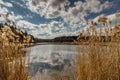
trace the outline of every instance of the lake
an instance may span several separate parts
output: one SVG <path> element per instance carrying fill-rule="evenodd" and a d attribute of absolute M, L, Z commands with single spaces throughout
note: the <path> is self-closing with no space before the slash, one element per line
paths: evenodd
<path fill-rule="evenodd" d="M 30 59 L 29 64 L 30 62 L 30 68 L 29 75 L 33 76 L 32 77 L 32 80 L 62 80 L 62 78 L 65 78 L 67 80 L 75 80 L 75 54 L 77 53 L 76 51 L 77 45 L 56 45 L 48 44 L 50 45 L 45 45 L 41 44 L 43 45 L 38 45 L 31 47 L 27 49 L 27 55 Z"/>

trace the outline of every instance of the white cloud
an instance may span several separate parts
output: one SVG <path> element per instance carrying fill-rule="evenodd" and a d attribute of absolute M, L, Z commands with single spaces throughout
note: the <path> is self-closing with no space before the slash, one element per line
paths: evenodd
<path fill-rule="evenodd" d="M 45 16 L 47 18 L 55 18 L 60 16 L 60 11 L 63 10 L 64 10 L 64 6 L 67 5 L 68 1 L 69 0 L 33 0 L 35 1 L 29 0 L 27 4 L 27 5 L 31 11 L 33 11 L 39 14 L 41 15 L 39 16 Z"/>
<path fill-rule="evenodd" d="M 1 8 L 0 6 L 0 14 L 2 15 L 7 13 L 8 12 L 9 12 L 7 8 L 3 7 Z"/>
<path fill-rule="evenodd" d="M 0 22 L 5 23 L 6 21 L 5 16 L 8 12 L 9 13 L 8 18 L 8 19 L 13 21 L 16 22 L 16 20 L 19 20 L 24 18 L 20 15 L 15 15 L 14 12 L 10 12 L 7 8 L 3 7 L 1 8 L 0 6 L 0 13 L 1 17 L 0 18 Z"/>
<path fill-rule="evenodd" d="M 86 0 L 85 2 L 79 1 L 74 3 L 75 6 L 73 7 L 69 7 L 66 12 L 65 7 L 65 6 L 69 6 L 70 2 L 67 0 L 33 0 L 35 1 L 29 0 L 27 4 L 28 8 L 32 11 L 37 13 L 41 15 L 39 16 L 45 16 L 45 18 L 53 18 L 60 17 L 65 21 L 63 22 L 69 23 L 69 25 L 74 27 L 77 26 L 81 25 L 81 21 L 82 22 L 84 21 L 85 23 L 84 17 L 89 15 L 89 13 L 97 13 L 103 11 L 105 9 L 109 8 L 111 5 L 112 4 L 108 1 L 103 2 L 105 3 L 101 3 L 100 0 Z"/>
<path fill-rule="evenodd" d="M 24 3 L 20 3 L 20 2 L 15 0 L 11 0 L 11 2 L 16 4 L 17 5 L 18 5 L 23 8 L 26 8 L 25 3 L 26 0 L 19 0 L 23 2 Z"/>
<path fill-rule="evenodd" d="M 70 8 L 69 8 L 67 12 L 63 11 L 61 15 L 61 16 L 64 20 L 66 22 L 70 22 L 70 25 L 75 26 L 79 26 L 81 22 L 85 22 L 84 17 L 89 15 L 89 13 L 97 13 L 102 11 L 107 8 L 111 6 L 110 3 L 111 2 L 106 1 L 105 3 L 101 4 L 102 3 L 98 0 L 86 0 L 86 2 L 82 2 L 82 1 L 75 2 L 75 6 Z M 75 24 L 80 23 L 77 25 Z"/>
<path fill-rule="evenodd" d="M 32 18 L 34 17 L 30 14 L 28 14 L 23 17 Z"/>
<path fill-rule="evenodd" d="M 5 23 L 6 21 L 4 17 L 4 15 L 8 12 L 9 12 L 7 8 L 3 7 L 2 9 L 0 6 L 0 13 L 1 17 L 0 18 L 0 22 Z"/>
<path fill-rule="evenodd" d="M 12 3 L 8 2 L 4 2 L 3 0 L 0 0 L 0 4 L 1 4 L 8 7 L 13 7 Z"/>
<path fill-rule="evenodd" d="M 47 24 L 38 24 L 40 25 L 33 24 L 27 21 L 21 20 L 17 22 L 18 28 L 24 31 L 26 31 L 30 34 L 34 35 L 35 37 L 42 38 L 54 38 L 58 36 L 62 36 L 65 35 L 63 36 L 73 35 L 77 35 L 77 31 L 73 32 L 71 31 L 67 31 L 67 27 L 66 29 L 64 25 L 62 22 L 54 21 L 51 22 Z"/>
<path fill-rule="evenodd" d="M 38 26 L 36 25 L 24 20 L 21 20 L 17 22 L 18 28 L 25 29 L 25 28 L 34 29 L 34 26 Z"/>
<path fill-rule="evenodd" d="M 16 22 L 16 20 L 20 20 L 24 18 L 20 15 L 16 15 L 13 13 L 14 14 L 9 14 L 8 19 L 12 20 L 12 21 Z"/>

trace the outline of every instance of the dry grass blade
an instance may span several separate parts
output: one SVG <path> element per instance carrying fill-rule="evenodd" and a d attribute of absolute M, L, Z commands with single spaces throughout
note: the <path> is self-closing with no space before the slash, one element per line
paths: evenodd
<path fill-rule="evenodd" d="M 20 50 L 19 46 L 15 45 L 17 46 L 13 45 L 9 46 L 3 46 L 1 43 L 0 46 L 0 80 L 28 80 L 28 74 L 25 68 L 25 61 L 27 60 L 23 59 L 23 54 L 25 54 L 25 52 Z"/>
<path fill-rule="evenodd" d="M 119 33 L 117 28 L 118 27 L 114 28 L 117 29 L 117 32 L 114 31 L 114 35 L 110 36 L 107 35 L 110 33 L 110 29 L 106 29 L 109 31 L 106 31 L 106 36 L 102 37 L 103 36 L 97 36 L 97 35 L 93 37 L 92 34 L 89 39 L 89 40 L 86 41 L 89 42 L 88 45 L 79 45 L 79 46 L 77 50 L 79 54 L 78 53 L 77 59 L 77 63 L 76 61 L 77 69 L 76 67 L 77 73 L 77 80 L 120 80 L 120 38 L 119 34 L 120 30 L 119 29 Z M 105 40 L 102 40 L 103 39 Z"/>

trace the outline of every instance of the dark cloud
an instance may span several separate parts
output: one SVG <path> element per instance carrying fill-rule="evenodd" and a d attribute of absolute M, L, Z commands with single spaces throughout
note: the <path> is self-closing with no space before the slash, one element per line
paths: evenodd
<path fill-rule="evenodd" d="M 51 0 L 50 5 L 50 6 L 55 7 L 60 6 L 62 4 L 66 3 L 68 1 L 66 0 Z"/>
<path fill-rule="evenodd" d="M 76 16 L 77 16 L 80 11 L 79 9 L 73 9 L 72 12 L 73 15 Z"/>
<path fill-rule="evenodd" d="M 40 2 L 47 2 L 49 0 L 32 0 L 32 4 L 35 6 L 39 5 Z"/>
<path fill-rule="evenodd" d="M 46 17 L 50 18 L 54 18 L 60 15 L 60 12 L 58 11 L 54 11 L 56 12 L 53 12 L 47 15 L 49 16 Z"/>

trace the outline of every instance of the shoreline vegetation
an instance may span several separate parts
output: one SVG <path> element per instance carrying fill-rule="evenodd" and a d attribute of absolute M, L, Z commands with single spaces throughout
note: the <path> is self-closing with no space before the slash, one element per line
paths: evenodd
<path fill-rule="evenodd" d="M 26 59 L 25 54 L 26 56 L 26 50 L 25 48 L 29 46 L 32 46 L 34 42 L 34 37 L 31 35 L 27 34 L 27 33 L 20 30 L 16 28 L 15 24 L 14 22 L 9 20 L 7 18 L 7 14 L 6 17 L 6 21 L 9 21 L 5 23 L 6 24 L 0 23 L 0 80 L 30 80 L 30 78 L 28 74 L 29 66 L 28 66 L 27 70 L 25 66 L 25 65 L 29 65 L 28 62 L 29 64 L 29 59 Z M 12 26 L 11 24 L 12 22 Z M 14 23 L 14 26 L 13 24 Z"/>
<path fill-rule="evenodd" d="M 7 46 L 0 44 L 0 80 L 29 80 L 28 72 L 27 71 L 25 67 L 25 66 L 27 63 L 28 62 L 27 59 L 24 58 L 24 57 L 26 53 L 26 51 L 21 50 L 21 46 L 14 44 Z"/>
<path fill-rule="evenodd" d="M 61 37 L 53 39 L 53 41 L 49 40 L 47 41 L 48 43 L 61 44 L 74 44 L 78 45 L 77 52 L 79 53 L 76 57 L 76 79 L 79 80 L 120 80 L 120 25 L 118 25 L 114 28 L 111 29 L 111 28 L 106 27 L 105 22 L 106 18 L 101 18 L 102 20 L 99 19 L 99 21 L 105 25 L 105 28 L 101 30 L 102 29 L 97 30 L 95 26 L 96 26 L 96 23 L 92 22 L 90 28 L 86 31 L 81 32 L 79 36 L 77 38 L 73 36 L 74 37 Z M 16 27 L 10 26 L 10 25 L 6 23 L 5 25 L 1 24 L 0 25 L 0 36 L 1 34 L 0 41 L 0 80 L 30 80 L 30 76 L 29 76 L 27 71 L 25 67 L 26 62 L 26 59 L 22 57 L 25 56 L 26 52 L 27 51 L 20 50 L 23 48 L 34 45 L 38 44 L 38 42 L 45 42 L 40 39 L 36 39 L 32 36 L 15 28 Z M 87 45 L 85 48 L 84 45 Z M 29 60 L 27 61 L 28 63 L 29 61 Z"/>
<path fill-rule="evenodd" d="M 78 54 L 79 53 L 76 57 L 76 64 L 77 80 L 120 80 L 120 26 L 119 24 L 117 25 L 113 28 L 108 28 L 107 25 L 107 19 L 104 15 L 104 17 L 100 17 L 98 20 L 102 25 L 103 23 L 104 28 L 103 30 L 99 29 L 96 29 L 96 25 L 98 25 L 94 22 L 91 22 L 91 25 L 86 32 L 81 32 L 78 38 L 78 41 L 75 42 L 79 44 L 79 45 L 77 49 Z M 89 35 L 92 37 L 86 37 L 87 41 L 82 40 L 83 36 L 87 36 L 85 35 Z M 82 46 L 82 44 L 83 46 L 85 41 L 87 45 L 86 47 Z M 105 37 L 101 37 L 104 35 L 105 35 Z"/>

